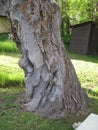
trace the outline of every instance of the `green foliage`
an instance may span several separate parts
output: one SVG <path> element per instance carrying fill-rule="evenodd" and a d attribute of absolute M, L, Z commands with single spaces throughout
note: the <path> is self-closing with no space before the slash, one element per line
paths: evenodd
<path fill-rule="evenodd" d="M 62 36 L 62 40 L 64 44 L 69 44 L 70 42 L 70 36 L 71 38 L 70 34 L 65 34 L 67 35 Z"/>
<path fill-rule="evenodd" d="M 12 40 L 8 39 L 8 35 L 6 34 L 0 34 L 0 53 L 19 53 L 19 50 L 17 49 L 15 44 Z"/>
<path fill-rule="evenodd" d="M 97 16 L 96 17 L 97 12 L 95 11 L 96 9 L 96 5 L 98 1 L 94 0 L 77 0 L 79 1 L 75 0 L 71 1 L 72 0 L 68 0 L 70 4 L 69 11 L 68 12 L 68 16 L 69 14 L 71 24 L 77 24 L 89 21 L 95 21 L 95 20 Z"/>
<path fill-rule="evenodd" d="M 8 34 L 0 34 L 0 43 L 4 42 L 4 41 L 8 40 Z"/>
<path fill-rule="evenodd" d="M 97 24 L 98 26 L 98 0 L 63 0 L 59 1 L 61 0 L 56 0 L 58 4 L 60 7 L 62 19 L 61 30 L 61 34 L 66 44 L 67 42 L 67 39 L 63 37 L 66 37 L 66 35 L 70 34 L 70 25 L 80 24 L 81 23 L 91 21 L 95 21 Z M 69 42 L 70 40 L 70 39 L 68 40 Z"/>

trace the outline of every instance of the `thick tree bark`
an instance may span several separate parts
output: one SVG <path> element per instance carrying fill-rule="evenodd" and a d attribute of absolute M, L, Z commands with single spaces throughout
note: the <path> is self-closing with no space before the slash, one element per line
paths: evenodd
<path fill-rule="evenodd" d="M 55 0 L 12 0 L 10 1 L 8 0 L 7 9 L 8 14 L 11 21 L 12 27 L 12 32 L 16 43 L 21 52 L 22 55 L 19 62 L 20 67 L 22 67 L 24 71 L 25 75 L 25 82 L 27 99 L 28 99 L 24 106 L 27 110 L 35 112 L 40 115 L 44 117 L 55 119 L 59 119 L 67 115 L 67 113 L 79 110 L 85 110 L 87 107 L 88 100 L 86 95 L 84 91 L 80 88 L 80 83 L 77 77 L 73 66 L 67 54 L 63 44 L 61 41 L 60 30 L 59 28 L 61 20 L 60 19 L 59 7 L 57 5 L 54 1 Z"/>

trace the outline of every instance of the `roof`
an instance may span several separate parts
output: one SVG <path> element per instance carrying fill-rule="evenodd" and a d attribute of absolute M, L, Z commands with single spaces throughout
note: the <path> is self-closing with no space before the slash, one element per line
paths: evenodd
<path fill-rule="evenodd" d="M 70 26 L 71 28 L 76 27 L 84 26 L 88 24 L 96 25 L 95 24 L 93 21 L 89 21 L 87 22 L 86 22 L 74 25 Z"/>

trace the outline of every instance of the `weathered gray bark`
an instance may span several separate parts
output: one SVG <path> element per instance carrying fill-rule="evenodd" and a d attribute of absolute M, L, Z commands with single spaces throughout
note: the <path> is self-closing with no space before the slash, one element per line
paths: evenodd
<path fill-rule="evenodd" d="M 53 0 L 10 0 L 12 1 L 8 1 L 7 7 L 7 11 L 12 25 L 12 32 L 16 43 L 21 52 L 22 55 L 19 62 L 20 67 L 22 67 L 24 71 L 25 75 L 25 82 L 27 99 L 28 99 L 26 103 L 24 104 L 24 108 L 30 111 L 36 112 L 38 114 L 44 117 L 46 117 L 54 119 L 59 119 L 65 116 L 67 113 L 79 110 L 85 110 L 87 107 L 88 100 L 86 95 L 83 90 L 82 90 L 74 69 L 72 64 L 67 54 L 63 44 L 61 41 L 60 30 L 59 28 L 60 24 L 60 16 L 59 9 L 56 3 L 53 2 Z"/>
<path fill-rule="evenodd" d="M 0 16 L 5 16 L 6 15 L 4 9 L 4 2 L 1 0 L 0 1 Z"/>

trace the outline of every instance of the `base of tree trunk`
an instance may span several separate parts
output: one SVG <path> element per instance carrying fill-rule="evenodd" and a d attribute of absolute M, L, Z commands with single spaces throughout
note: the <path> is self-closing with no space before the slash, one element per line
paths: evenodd
<path fill-rule="evenodd" d="M 55 2 L 51 0 L 17 0 L 13 0 L 8 4 L 7 5 L 9 17 L 11 21 L 12 27 L 13 38 L 21 52 L 22 55 L 19 62 L 20 67 L 23 68 L 25 75 L 25 84 L 26 88 L 27 102 L 23 106 L 26 110 L 35 112 L 41 116 L 53 119 L 58 119 L 62 118 L 68 114 L 70 112 L 72 112 L 80 110 L 86 110 L 88 102 L 88 100 L 87 96 L 83 90 L 81 88 L 80 83 L 78 79 L 73 66 L 67 54 L 63 44 L 61 41 L 60 31 L 59 27 L 61 22 L 60 17 L 59 8 Z"/>

